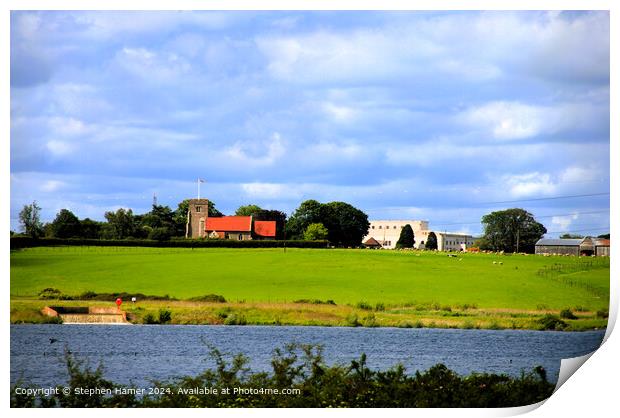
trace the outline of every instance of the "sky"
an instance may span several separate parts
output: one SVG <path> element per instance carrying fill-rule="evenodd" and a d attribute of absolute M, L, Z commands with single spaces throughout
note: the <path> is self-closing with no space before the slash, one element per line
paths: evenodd
<path fill-rule="evenodd" d="M 480 234 L 482 215 L 515 206 L 526 209 L 548 228 L 550 238 L 564 232 L 597 235 L 609 232 L 610 108 L 610 28 L 608 12 L 294 12 L 282 11 L 120 12 L 12 11 L 11 16 L 11 92 L 10 137 L 11 228 L 19 231 L 18 214 L 24 205 L 36 201 L 42 209 L 42 220 L 51 221 L 62 207 L 72 210 L 79 218 L 103 219 L 104 212 L 124 207 L 139 213 L 149 212 L 153 199 L 174 209 L 182 199 L 197 197 L 197 178 L 204 178 L 200 195 L 210 199 L 227 215 L 242 205 L 253 204 L 290 213 L 305 199 L 349 202 L 375 219 L 428 219 L 431 229 Z"/>

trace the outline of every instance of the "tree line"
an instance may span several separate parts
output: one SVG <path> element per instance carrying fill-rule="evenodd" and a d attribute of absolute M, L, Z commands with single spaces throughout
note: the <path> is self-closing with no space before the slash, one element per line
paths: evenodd
<path fill-rule="evenodd" d="M 166 205 L 153 205 L 149 212 L 142 214 L 136 214 L 130 209 L 120 208 L 115 211 L 104 212 L 105 221 L 101 222 L 89 218 L 79 219 L 71 210 L 61 208 L 53 221 L 44 224 L 40 219 L 40 208 L 36 201 L 23 207 L 19 214 L 19 221 L 25 235 L 35 238 L 78 238 L 115 240 L 130 239 L 148 239 L 161 241 L 185 236 L 189 199 L 179 203 L 174 211 Z M 360 210 L 345 202 L 332 202 L 323 204 L 313 200 L 307 200 L 287 219 L 286 213 L 278 210 L 265 209 L 253 204 L 240 206 L 235 212 L 235 216 L 252 216 L 254 220 L 276 221 L 276 239 L 301 240 L 329 240 L 333 245 L 344 246 L 358 246 L 369 227 L 368 216 Z M 209 201 L 208 216 L 213 217 L 225 216 L 215 206 L 213 202 Z"/>
<path fill-rule="evenodd" d="M 184 237 L 189 203 L 187 199 L 179 203 L 174 211 L 166 205 L 153 205 L 149 212 L 135 215 L 132 210 L 122 208 L 104 213 L 105 221 L 101 222 L 87 218 L 80 219 L 68 209 L 60 210 L 53 221 L 45 224 L 40 221 L 40 208 L 36 202 L 24 206 L 19 215 L 19 220 L 25 235 L 32 237 L 106 239 L 148 239 L 160 241 Z M 240 206 L 235 212 L 235 216 L 252 216 L 254 220 L 276 221 L 276 240 L 327 240 L 334 246 L 356 247 L 361 245 L 363 237 L 367 235 L 370 225 L 367 214 L 346 202 L 336 202 L 321 203 L 315 200 L 306 200 L 288 217 L 284 211 L 264 209 L 254 204 Z M 537 241 L 547 233 L 545 226 L 537 221 L 532 214 L 520 207 L 491 212 L 481 218 L 484 232 L 473 245 L 483 250 L 533 253 Z M 414 232 L 410 225 L 404 225 L 396 248 L 413 248 L 416 241 Z M 428 250 L 436 250 L 438 246 L 436 233 L 430 232 L 423 247 Z M 209 201 L 208 214 L 212 217 L 224 216 L 215 206 L 213 202 Z M 582 237 L 566 234 L 561 238 Z M 599 236 L 609 238 L 609 234 Z"/>

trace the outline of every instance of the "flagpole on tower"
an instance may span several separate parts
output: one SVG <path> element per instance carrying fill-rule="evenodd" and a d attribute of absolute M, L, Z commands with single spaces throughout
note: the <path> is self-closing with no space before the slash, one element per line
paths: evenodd
<path fill-rule="evenodd" d="M 200 199 L 200 187 L 201 183 L 204 183 L 205 181 L 204 179 L 200 178 L 199 177 L 197 183 L 198 187 L 198 199 Z"/>

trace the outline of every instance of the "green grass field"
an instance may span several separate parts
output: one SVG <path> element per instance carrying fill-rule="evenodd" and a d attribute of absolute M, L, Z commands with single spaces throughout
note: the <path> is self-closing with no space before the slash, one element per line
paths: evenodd
<path fill-rule="evenodd" d="M 338 305 L 356 304 L 362 301 L 393 306 L 411 304 L 436 304 L 451 306 L 473 305 L 479 308 L 530 310 L 557 310 L 568 308 L 590 311 L 607 309 L 609 301 L 609 259 L 482 254 L 460 254 L 450 258 L 444 253 L 408 251 L 346 250 L 278 249 L 178 249 L 123 247 L 59 247 L 55 248 L 33 248 L 11 252 L 11 299 L 34 298 L 44 288 L 56 288 L 69 295 L 78 295 L 84 291 L 107 292 L 137 292 L 152 295 L 168 295 L 181 299 L 213 293 L 222 295 L 229 301 L 285 303 L 300 299 L 334 300 Z M 536 272 L 558 263 L 564 265 L 561 269 L 542 276 Z"/>

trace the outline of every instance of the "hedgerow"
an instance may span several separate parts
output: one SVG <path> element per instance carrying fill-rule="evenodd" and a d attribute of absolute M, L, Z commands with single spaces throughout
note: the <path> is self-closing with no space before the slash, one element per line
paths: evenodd
<path fill-rule="evenodd" d="M 329 241 L 277 240 L 251 240 L 243 241 L 216 239 L 183 239 L 164 241 L 141 239 L 110 240 L 94 239 L 71 238 L 67 239 L 49 238 L 34 239 L 30 237 L 10 237 L 10 249 L 13 250 L 32 247 L 61 246 L 90 246 L 113 247 L 150 247 L 173 248 L 281 248 L 285 247 L 296 248 L 328 248 Z"/>
<path fill-rule="evenodd" d="M 49 395 L 18 395 L 15 388 L 36 387 L 26 382 L 19 382 L 11 387 L 10 402 L 12 407 L 250 407 L 510 407 L 527 405 L 543 401 L 553 393 L 554 385 L 548 381 L 545 369 L 539 366 L 517 378 L 502 374 L 473 374 L 462 377 L 442 364 L 438 364 L 425 371 L 408 374 L 401 364 L 384 371 L 370 370 L 365 354 L 347 366 L 339 365 L 329 366 L 324 363 L 321 345 L 289 344 L 283 349 L 274 349 L 271 372 L 253 373 L 247 366 L 249 359 L 241 354 L 228 359 L 216 349 L 212 349 L 211 356 L 216 363 L 215 368 L 206 370 L 195 376 L 188 376 L 165 382 L 152 382 L 158 393 L 139 396 L 115 389 L 129 388 L 104 378 L 102 365 L 94 370 L 75 359 L 68 349 L 65 356 L 69 377 L 67 392 L 60 389 Z M 191 393 L 194 388 L 230 388 L 229 393 L 201 394 Z M 261 392 L 266 389 L 294 389 L 296 394 L 278 395 Z M 74 389 L 112 389 L 107 393 L 84 394 Z"/>

